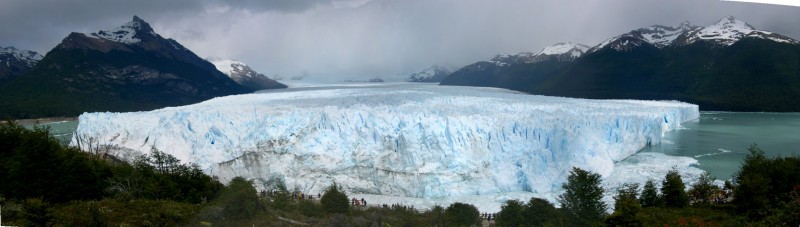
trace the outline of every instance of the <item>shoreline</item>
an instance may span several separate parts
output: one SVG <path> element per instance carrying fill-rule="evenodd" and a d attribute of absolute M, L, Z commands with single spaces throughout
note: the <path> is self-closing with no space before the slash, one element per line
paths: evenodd
<path fill-rule="evenodd" d="M 27 125 L 44 124 L 57 122 L 68 121 L 77 121 L 79 117 L 53 117 L 49 118 L 45 118 L 27 119 L 18 119 L 10 120 L 18 124 L 23 125 Z M 7 121 L 2 121 L 3 125 Z"/>

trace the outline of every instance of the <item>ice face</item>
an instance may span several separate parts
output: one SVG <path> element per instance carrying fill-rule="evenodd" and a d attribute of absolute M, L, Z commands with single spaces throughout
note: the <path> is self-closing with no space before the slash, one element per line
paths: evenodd
<path fill-rule="evenodd" d="M 548 194 L 558 190 L 573 166 L 596 172 L 608 178 L 614 171 L 614 163 L 632 155 L 648 144 L 659 143 L 664 132 L 677 128 L 683 122 L 699 118 L 698 106 L 674 101 L 592 100 L 527 95 L 502 89 L 395 84 L 370 87 L 307 88 L 222 97 L 193 105 L 130 113 L 86 113 L 79 117 L 78 135 L 95 143 L 118 146 L 115 155 L 124 156 L 128 153 L 147 153 L 153 147 L 173 155 L 185 162 L 192 162 L 224 181 L 239 176 L 254 179 L 263 187 L 276 180 L 284 181 L 287 187 L 315 194 L 335 182 L 351 193 L 424 198 L 439 198 L 517 192 Z"/>

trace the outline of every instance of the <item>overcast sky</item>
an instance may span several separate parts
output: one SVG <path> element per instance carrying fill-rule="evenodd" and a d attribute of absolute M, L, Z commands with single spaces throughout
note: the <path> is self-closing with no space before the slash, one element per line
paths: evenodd
<path fill-rule="evenodd" d="M 499 53 L 536 52 L 548 45 L 569 41 L 593 46 L 606 39 L 637 28 L 658 24 L 674 26 L 685 20 L 697 25 L 709 25 L 728 15 L 744 20 L 758 29 L 776 32 L 800 40 L 800 7 L 781 6 L 711 0 L 554 0 L 550 1 L 482 0 L 236 0 L 148 0 L 125 1 L 97 0 L 0 0 L 0 46 L 10 46 L 46 53 L 71 32 L 95 32 L 101 29 L 110 29 L 130 21 L 133 15 L 137 15 L 150 23 L 157 33 L 176 40 L 202 57 L 221 57 L 241 60 L 260 72 L 270 75 L 279 74 L 286 78 L 306 72 L 313 78 L 331 80 L 383 77 L 387 78 L 423 69 L 433 64 L 460 67 Z"/>

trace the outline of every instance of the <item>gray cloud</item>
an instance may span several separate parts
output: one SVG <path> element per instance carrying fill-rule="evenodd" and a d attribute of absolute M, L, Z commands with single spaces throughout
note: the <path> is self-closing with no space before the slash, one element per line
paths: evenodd
<path fill-rule="evenodd" d="M 54 46 L 71 31 L 90 32 L 123 24 L 135 13 L 148 21 L 163 36 L 172 37 L 202 56 L 215 56 L 240 59 L 266 74 L 281 74 L 288 77 L 307 71 L 314 77 L 335 80 L 350 77 L 366 78 L 376 76 L 388 77 L 399 73 L 419 70 L 432 64 L 462 66 L 498 53 L 515 53 L 523 51 L 537 51 L 548 45 L 566 41 L 594 45 L 610 37 L 638 28 L 657 24 L 676 25 L 685 20 L 697 25 L 708 25 L 725 16 L 731 15 L 741 19 L 760 29 L 768 30 L 800 39 L 800 28 L 795 23 L 800 20 L 800 8 L 713 0 L 567 0 L 557 1 L 409 0 L 398 1 L 380 0 L 310 0 L 290 1 L 224 0 L 118 1 L 94 0 L 21 0 L 0 2 L 0 46 L 11 46 L 45 52 Z"/>

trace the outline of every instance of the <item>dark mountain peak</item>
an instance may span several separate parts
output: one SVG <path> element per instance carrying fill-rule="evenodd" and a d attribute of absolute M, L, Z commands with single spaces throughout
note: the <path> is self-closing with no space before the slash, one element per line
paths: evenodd
<path fill-rule="evenodd" d="M 31 68 L 39 61 L 43 58 L 39 53 L 27 50 L 19 50 L 13 47 L 0 47 L 0 84 L 10 80 L 14 79 L 28 71 Z"/>
<path fill-rule="evenodd" d="M 160 37 L 152 28 L 149 24 L 137 16 L 133 16 L 133 20 L 113 29 L 106 30 L 102 30 L 98 32 L 89 34 L 86 36 L 90 37 L 128 44 L 132 44 L 157 37 Z"/>

